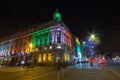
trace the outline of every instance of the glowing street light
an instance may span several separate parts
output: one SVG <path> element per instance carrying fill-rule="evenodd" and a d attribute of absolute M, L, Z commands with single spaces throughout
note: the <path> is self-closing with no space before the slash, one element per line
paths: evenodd
<path fill-rule="evenodd" d="M 87 45 L 88 49 L 88 53 L 90 60 L 90 64 L 92 67 L 93 63 L 93 59 L 95 55 L 96 51 L 96 47 L 100 44 L 100 40 L 98 35 L 93 33 L 91 34 L 87 37 L 87 42 L 88 40 Z"/>
<path fill-rule="evenodd" d="M 31 53 L 33 45 L 31 43 L 29 45 L 30 49 L 29 49 Z"/>
<path fill-rule="evenodd" d="M 90 34 L 90 36 L 88 36 L 88 40 L 90 41 L 95 45 L 99 45 L 100 44 L 100 40 L 98 35 L 96 34 Z"/>
<path fill-rule="evenodd" d="M 93 41 L 95 41 L 96 37 L 95 34 L 91 34 L 88 38 L 88 40 Z"/>
<path fill-rule="evenodd" d="M 83 44 L 86 44 L 85 40 L 84 42 L 83 40 Z"/>
<path fill-rule="evenodd" d="M 32 44 L 31 43 L 29 44 L 30 48 L 32 48 Z"/>
<path fill-rule="evenodd" d="M 97 47 L 100 43 L 100 37 L 96 34 L 92 33 L 94 34 L 90 34 L 90 36 L 88 36 L 88 45 L 87 43 L 88 46 L 90 55 L 93 56 L 95 52 Z"/>
<path fill-rule="evenodd" d="M 89 37 L 93 39 L 94 37 L 95 39 L 95 35 L 93 34 Z"/>

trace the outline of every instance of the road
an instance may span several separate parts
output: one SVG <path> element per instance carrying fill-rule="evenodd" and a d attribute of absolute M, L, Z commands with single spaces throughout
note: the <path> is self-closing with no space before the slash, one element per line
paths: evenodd
<path fill-rule="evenodd" d="M 84 68 L 86 69 L 74 68 L 68 68 L 66 71 L 64 76 L 65 76 L 63 80 L 119 80 L 120 79 L 120 75 L 119 77 L 117 72 L 117 74 L 113 73 L 116 72 L 112 69 L 114 71 L 108 70 L 111 69 L 111 68 L 108 69 L 108 68 L 104 66 L 100 66 L 99 69 L 94 68 L 96 69 L 92 68 L 91 69 L 89 68 L 90 69 Z"/>
<path fill-rule="evenodd" d="M 57 72 L 57 70 L 52 68 L 46 67 L 40 67 L 28 68 L 24 67 L 26 68 L 18 67 L 6 67 L 4 68 L 0 68 L 0 80 L 34 80 L 35 79 L 40 80 L 37 78 L 43 78 L 50 75 L 51 74 Z M 52 77 L 51 78 L 52 80 Z"/>
<path fill-rule="evenodd" d="M 77 65 L 66 67 L 68 68 L 62 68 L 61 70 L 57 70 L 52 68 L 46 67 L 38 67 L 30 68 L 14 67 L 1 67 L 0 70 L 0 80 L 119 80 L 120 78 L 120 67 L 118 64 L 117 66 L 111 65 L 101 65 L 99 66 L 95 65 L 91 67 L 92 66 L 86 65 L 77 64 Z"/>

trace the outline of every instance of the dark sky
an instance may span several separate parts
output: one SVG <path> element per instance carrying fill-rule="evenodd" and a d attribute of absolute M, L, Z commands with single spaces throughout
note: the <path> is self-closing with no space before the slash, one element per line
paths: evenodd
<path fill-rule="evenodd" d="M 83 0 L 78 2 L 75 0 L 75 2 L 70 0 L 7 0 L 9 1 L 5 0 L 0 2 L 0 35 L 7 34 L 7 32 L 14 32 L 19 29 L 19 30 L 22 29 L 28 25 L 34 24 L 37 23 L 41 23 L 46 22 L 52 19 L 52 16 L 56 9 L 58 9 L 60 13 L 61 12 L 63 20 L 63 21 L 71 31 L 71 32 L 77 36 L 81 39 L 83 39 L 88 36 L 88 34 L 93 32 L 97 34 L 100 37 L 101 41 L 100 49 L 103 51 L 116 50 L 120 50 L 119 46 L 120 44 L 120 9 L 118 4 L 117 3 L 104 1 L 105 2 L 98 2 L 90 0 L 86 1 Z"/>

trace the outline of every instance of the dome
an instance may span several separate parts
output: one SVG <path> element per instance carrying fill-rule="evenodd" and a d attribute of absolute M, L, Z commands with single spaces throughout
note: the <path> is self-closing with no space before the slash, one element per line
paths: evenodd
<path fill-rule="evenodd" d="M 53 19 L 56 21 L 61 21 L 62 20 L 62 16 L 61 13 L 57 12 L 59 11 L 57 9 L 56 11 L 53 15 Z"/>

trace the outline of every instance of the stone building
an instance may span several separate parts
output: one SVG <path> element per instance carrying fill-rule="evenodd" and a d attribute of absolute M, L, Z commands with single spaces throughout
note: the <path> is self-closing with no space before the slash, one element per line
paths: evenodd
<path fill-rule="evenodd" d="M 25 65 L 26 64 L 30 61 L 34 63 L 35 64 L 47 64 L 54 65 L 54 63 L 63 62 L 67 63 L 71 63 L 73 59 L 73 57 L 76 51 L 75 42 L 75 37 L 68 28 L 63 22 L 62 20 L 62 16 L 57 10 L 53 15 L 53 20 L 50 21 L 41 25 L 33 26 L 27 29 L 24 29 L 24 31 L 16 33 L 16 34 L 10 36 L 5 39 L 1 39 L 0 42 L 0 63 L 4 65 L 19 65 L 23 64 L 22 62 L 24 61 Z"/>

